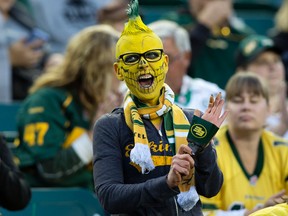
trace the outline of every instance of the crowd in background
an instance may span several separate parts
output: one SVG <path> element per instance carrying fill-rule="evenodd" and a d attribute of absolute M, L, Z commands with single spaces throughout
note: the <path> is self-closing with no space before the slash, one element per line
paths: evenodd
<path fill-rule="evenodd" d="M 104 114 L 110 112 L 117 107 L 122 107 L 127 87 L 124 82 L 117 80 L 114 74 L 115 45 L 128 19 L 126 11 L 129 0 L 67 0 L 63 1 L 29 0 L 0 0 L 0 103 L 21 103 L 16 119 L 18 136 L 15 141 L 8 163 L 15 175 L 24 176 L 31 187 L 65 187 L 78 186 L 87 188 L 93 191 L 92 162 L 92 136 L 94 123 Z M 236 113 L 241 109 L 253 111 L 259 118 L 256 134 L 249 135 L 255 139 L 242 140 L 238 138 L 255 129 L 239 129 L 233 117 L 226 120 L 227 125 L 216 137 L 217 142 L 223 142 L 232 148 L 230 153 L 235 156 L 250 184 L 256 184 L 261 172 L 259 157 L 264 156 L 268 150 L 259 140 L 263 138 L 268 145 L 281 145 L 281 152 L 272 148 L 272 162 L 279 153 L 283 163 L 275 161 L 275 169 L 283 169 L 275 174 L 275 180 L 266 184 L 278 184 L 263 195 L 260 206 L 253 202 L 241 204 L 237 215 L 247 215 L 261 208 L 276 205 L 270 200 L 282 199 L 287 193 L 281 189 L 288 190 L 287 174 L 288 168 L 282 164 L 288 161 L 286 157 L 288 138 L 288 91 L 287 87 L 288 73 L 288 0 L 279 1 L 277 10 L 274 11 L 273 24 L 265 33 L 260 33 L 239 16 L 232 0 L 180 0 L 174 11 L 161 12 L 160 18 L 146 25 L 162 39 L 165 54 L 170 58 L 166 81 L 175 94 L 175 103 L 182 108 L 194 108 L 204 112 L 208 105 L 210 94 L 216 96 L 220 91 L 223 98 L 227 99 L 227 107 Z M 223 189 L 215 198 L 209 201 L 203 198 L 203 203 L 222 211 L 216 214 L 220 216 L 230 215 L 232 198 L 225 201 Z M 254 143 L 251 165 L 241 163 L 248 158 L 247 147 L 244 151 L 242 146 L 248 146 Z M 223 174 L 233 178 L 222 170 L 229 169 L 223 165 L 230 162 L 223 160 L 219 161 Z M 141 11 L 141 0 L 139 0 L 140 13 L 144 20 L 150 15 Z M 225 155 L 223 148 L 217 147 L 218 158 Z M 24 208 L 27 203 L 22 200 L 18 208 Z M 261 198 L 261 192 L 251 193 Z M 5 162 L 0 153 L 0 164 Z M 265 179 L 272 178 L 266 172 Z M 211 214 L 211 209 L 207 208 L 207 215 Z M 238 181 L 229 181 L 236 185 Z M 0 202 L 0 206 L 5 207 L 4 203 Z M 239 93 L 233 90 L 238 87 Z M 258 87 L 248 87 L 253 84 Z M 14 158 L 14 165 L 10 157 Z"/>

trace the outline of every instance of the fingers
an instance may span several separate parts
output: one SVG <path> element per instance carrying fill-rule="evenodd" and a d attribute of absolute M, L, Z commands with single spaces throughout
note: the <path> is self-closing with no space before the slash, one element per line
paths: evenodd
<path fill-rule="evenodd" d="M 197 109 L 194 110 L 194 115 L 198 117 L 200 117 L 201 113 L 201 111 Z"/>
<path fill-rule="evenodd" d="M 40 40 L 41 39 L 37 39 L 27 44 L 27 46 L 31 49 L 36 49 L 40 48 L 44 45 L 44 41 Z"/>
<path fill-rule="evenodd" d="M 173 167 L 178 172 L 182 175 L 188 175 L 190 171 L 194 166 L 194 161 L 192 157 L 191 158 L 192 152 L 192 151 L 190 147 L 186 145 L 182 144 L 179 149 L 176 155 L 174 155 L 172 160 L 171 167 Z"/>
<path fill-rule="evenodd" d="M 170 170 L 167 177 L 167 183 L 170 188 L 176 187 L 177 186 L 181 183 L 182 179 L 183 176 L 187 176 L 189 175 L 191 170 L 194 166 L 194 161 L 192 157 L 191 158 L 192 150 L 186 145 L 182 144 L 179 149 L 176 155 L 173 156 L 171 164 Z"/>
<path fill-rule="evenodd" d="M 175 155 L 172 160 L 171 168 L 172 170 L 177 172 L 178 173 L 182 176 L 188 176 L 190 172 L 190 171 L 194 166 L 194 161 L 191 156 L 188 155 L 188 154 L 185 154 L 181 155 Z"/>
<path fill-rule="evenodd" d="M 220 127 L 222 123 L 223 123 L 227 116 L 229 112 L 228 110 L 224 110 L 223 114 L 222 112 L 224 106 L 225 102 L 222 98 L 219 102 L 219 103 L 215 110 L 214 114 L 216 117 L 216 121 L 213 123 L 218 127 Z M 222 113 L 222 115 L 220 114 Z"/>
<path fill-rule="evenodd" d="M 213 1 L 206 1 L 206 3 L 201 11 L 197 14 L 197 20 L 198 18 L 199 22 L 204 23 L 210 28 L 212 28 L 212 26 L 218 26 L 226 20 L 231 15 L 232 11 L 231 0 L 227 1 L 229 0 L 222 1 L 224 0 L 215 0 Z M 191 10 L 194 11 L 195 9 L 190 5 Z"/>
<path fill-rule="evenodd" d="M 188 176 L 191 169 L 194 163 L 195 162 L 189 161 L 183 158 L 176 157 L 172 159 L 174 160 L 173 161 L 171 165 L 171 169 L 174 171 L 175 171 L 181 175 Z M 192 159 L 190 160 L 193 160 L 192 157 L 188 156 Z"/>
<path fill-rule="evenodd" d="M 283 203 L 287 200 L 287 197 L 283 195 L 284 196 L 278 197 L 273 199 L 274 204 L 278 204 Z"/>
<path fill-rule="evenodd" d="M 27 67 L 32 67 L 38 64 L 38 63 L 43 56 L 43 52 L 39 50 L 35 51 L 37 50 L 32 50 L 28 52 L 28 50 L 26 54 L 27 54 L 26 57 L 27 59 L 26 64 L 27 62 Z"/>
<path fill-rule="evenodd" d="M 170 188 L 176 187 L 177 186 L 181 183 L 183 175 L 184 176 L 188 176 L 191 170 L 194 166 L 194 161 L 192 157 L 187 153 L 185 152 L 189 151 L 189 150 L 185 148 L 185 145 L 181 145 L 179 149 L 177 154 L 174 156 L 173 156 L 171 165 L 170 170 L 167 177 L 167 183 Z M 190 149 L 187 145 L 186 147 L 187 147 Z M 181 153 L 181 154 L 179 153 L 180 151 Z"/>
<path fill-rule="evenodd" d="M 212 94 L 211 93 L 209 100 L 209 104 L 207 110 L 205 111 L 210 113 L 214 105 L 214 98 Z"/>
<path fill-rule="evenodd" d="M 224 112 L 219 118 L 215 125 L 218 127 L 220 127 L 226 118 L 228 116 L 229 112 L 230 111 L 226 110 Z"/>
<path fill-rule="evenodd" d="M 48 59 L 45 64 L 45 70 L 46 70 L 50 67 L 52 67 L 60 64 L 64 61 L 64 57 L 63 55 L 59 53 L 54 53 L 56 54 L 52 54 Z"/>
<path fill-rule="evenodd" d="M 217 95 L 213 104 L 213 106 L 211 110 L 211 112 L 216 112 L 218 107 L 219 107 L 220 102 L 223 101 L 222 96 L 220 91 Z"/>
<path fill-rule="evenodd" d="M 284 188 L 283 190 L 282 190 L 271 197 L 274 198 L 280 198 L 285 195 L 286 191 Z"/>
<path fill-rule="evenodd" d="M 169 187 L 172 188 L 176 187 L 177 186 L 181 183 L 182 178 L 179 172 L 177 172 L 171 165 L 171 168 L 168 174 L 167 179 L 166 181 Z"/>
<path fill-rule="evenodd" d="M 221 115 L 225 102 L 222 96 L 220 91 L 215 98 L 211 95 L 209 99 L 209 104 L 207 109 L 203 115 L 202 117 L 203 119 L 212 123 L 218 127 L 220 127 L 226 118 L 228 114 L 228 112 L 227 110 Z"/>
<path fill-rule="evenodd" d="M 213 108 L 211 109 L 211 113 L 214 114 L 214 115 L 219 117 L 222 111 L 224 104 L 224 99 L 222 99 L 221 93 L 218 93 L 215 100 Z"/>
<path fill-rule="evenodd" d="M 209 99 L 209 103 L 208 107 L 205 112 L 204 115 L 206 114 L 207 116 L 207 114 L 214 115 L 215 112 L 219 117 L 219 113 L 220 114 L 224 104 L 224 100 L 222 99 L 221 92 L 219 92 L 216 97 L 214 101 L 214 98 L 212 94 Z"/>
<path fill-rule="evenodd" d="M 285 200 L 285 196 L 286 190 L 284 189 L 279 192 L 270 197 L 265 203 L 264 206 L 267 207 L 272 206 L 279 203 L 283 203 Z"/>
<path fill-rule="evenodd" d="M 212 94 L 211 93 L 209 100 L 209 104 L 207 110 L 205 111 L 209 113 L 211 112 L 215 112 L 216 108 L 218 107 L 219 103 L 221 100 L 221 92 L 219 92 L 216 97 L 214 101 L 214 98 Z"/>
<path fill-rule="evenodd" d="M 192 151 L 190 147 L 186 145 L 182 144 L 179 148 L 177 153 L 180 154 L 187 154 L 192 155 Z"/>
<path fill-rule="evenodd" d="M 20 40 L 14 43 L 9 47 L 10 59 L 13 66 L 19 66 L 27 68 L 29 68 L 33 67 L 39 62 L 43 55 L 44 54 L 42 50 L 36 50 L 32 48 L 23 41 L 23 39 Z"/>

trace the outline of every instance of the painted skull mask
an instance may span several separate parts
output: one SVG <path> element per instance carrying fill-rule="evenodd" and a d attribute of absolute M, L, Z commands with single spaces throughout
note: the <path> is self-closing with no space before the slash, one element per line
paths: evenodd
<path fill-rule="evenodd" d="M 143 102 L 147 102 L 152 101 L 156 99 L 160 96 L 160 92 L 163 86 L 168 68 L 168 57 L 163 52 L 163 45 L 161 40 L 155 33 L 151 32 L 147 33 L 146 32 L 142 32 L 132 35 L 123 35 L 119 40 L 116 46 L 116 55 L 117 61 L 114 65 L 115 70 L 117 76 L 119 80 L 124 80 L 127 86 L 133 95 Z"/>

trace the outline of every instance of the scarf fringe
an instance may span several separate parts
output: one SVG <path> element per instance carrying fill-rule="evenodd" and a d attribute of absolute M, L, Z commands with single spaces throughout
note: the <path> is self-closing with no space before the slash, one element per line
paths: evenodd
<path fill-rule="evenodd" d="M 149 146 L 144 144 L 139 143 L 135 143 L 135 145 L 130 154 L 130 158 L 132 162 L 140 166 L 142 170 L 142 174 L 146 174 L 148 173 L 155 168 L 153 161 L 151 158 L 151 154 Z"/>
<path fill-rule="evenodd" d="M 191 186 L 188 192 L 182 192 L 179 194 L 178 195 L 177 201 L 179 204 L 183 209 L 183 210 L 188 211 L 192 209 L 195 206 L 199 199 L 199 196 L 196 190 L 195 186 Z"/>
<path fill-rule="evenodd" d="M 139 134 L 133 138 L 135 145 L 130 154 L 130 160 L 141 168 L 142 174 L 147 174 L 155 168 L 153 160 L 151 156 L 149 141 L 147 137 L 145 126 L 141 118 L 153 119 L 162 116 L 164 120 L 164 128 L 174 155 L 177 152 L 181 144 L 187 144 L 187 136 L 190 127 L 190 123 L 181 109 L 176 105 L 174 105 L 174 93 L 168 85 L 164 84 L 164 91 L 162 91 L 159 100 L 159 104 L 155 107 L 145 107 L 139 106 L 138 109 L 136 104 L 137 100 L 134 101 L 130 91 L 127 92 L 124 103 L 124 112 L 126 124 L 133 132 Z M 184 211 L 188 211 L 192 209 L 198 201 L 199 197 L 194 186 L 194 180 L 188 181 L 185 178 L 178 186 L 181 192 L 178 196 L 177 201 Z M 193 170 L 189 171 L 193 173 Z M 170 110 L 172 110 L 170 114 Z"/>

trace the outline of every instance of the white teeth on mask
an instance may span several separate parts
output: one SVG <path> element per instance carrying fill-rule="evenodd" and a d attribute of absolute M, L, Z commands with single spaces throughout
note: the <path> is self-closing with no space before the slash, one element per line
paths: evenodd
<path fill-rule="evenodd" d="M 144 85 L 141 87 L 148 88 L 152 85 L 146 85 L 148 84 Z"/>
<path fill-rule="evenodd" d="M 152 78 L 152 75 L 150 74 L 147 74 L 139 76 L 139 79 L 147 79 Z"/>
<path fill-rule="evenodd" d="M 153 80 L 154 80 L 152 75 L 150 74 L 143 74 L 145 75 L 140 75 L 138 78 L 138 82 L 141 88 L 150 88 L 152 86 L 153 82 Z"/>

